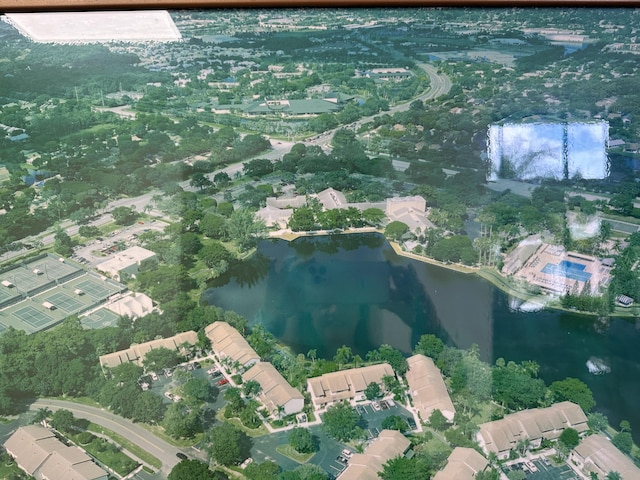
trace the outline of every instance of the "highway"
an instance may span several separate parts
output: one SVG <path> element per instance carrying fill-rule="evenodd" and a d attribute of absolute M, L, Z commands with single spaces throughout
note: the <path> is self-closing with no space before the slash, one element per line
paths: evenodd
<path fill-rule="evenodd" d="M 43 408 L 48 408 L 53 411 L 64 409 L 71 411 L 76 418 L 82 418 L 107 428 L 121 435 L 162 461 L 162 473 L 165 478 L 179 461 L 176 455 L 180 450 L 135 423 L 102 409 L 66 401 L 50 399 L 38 399 L 30 407 L 31 411 Z"/>

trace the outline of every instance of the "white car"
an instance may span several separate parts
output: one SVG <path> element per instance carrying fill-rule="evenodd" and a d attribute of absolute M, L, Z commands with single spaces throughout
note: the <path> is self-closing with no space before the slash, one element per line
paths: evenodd
<path fill-rule="evenodd" d="M 150 375 L 153 381 L 157 381 L 159 379 L 158 375 L 154 372 L 151 372 Z"/>
<path fill-rule="evenodd" d="M 372 406 L 375 411 L 381 411 L 381 407 L 379 403 L 377 402 L 372 402 Z"/>

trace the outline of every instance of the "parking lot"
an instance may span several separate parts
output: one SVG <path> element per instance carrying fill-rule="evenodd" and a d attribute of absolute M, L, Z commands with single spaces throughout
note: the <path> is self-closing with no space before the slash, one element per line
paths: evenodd
<path fill-rule="evenodd" d="M 538 459 L 528 462 L 515 464 L 508 467 L 504 467 L 503 469 L 507 474 L 511 471 L 517 470 L 525 472 L 527 480 L 579 480 L 580 478 L 571 469 L 568 465 L 564 465 L 556 466 L 552 465 L 550 461 L 545 458 L 543 459 Z M 530 468 L 532 464 L 534 468 Z"/>
<path fill-rule="evenodd" d="M 319 451 L 307 462 L 317 465 L 330 474 L 335 477 L 345 469 L 351 452 L 355 453 L 354 449 L 328 436 L 322 425 L 313 425 L 308 428 L 312 434 L 317 437 L 319 445 Z M 382 423 L 385 418 L 392 415 L 396 415 L 406 418 L 413 418 L 411 413 L 403 407 L 395 402 L 389 403 L 381 403 L 375 408 L 373 402 L 363 402 L 355 407 L 361 417 L 360 425 L 364 430 L 369 440 L 377 437 L 382 427 Z M 276 451 L 276 446 L 288 444 L 289 431 L 283 431 L 260 437 L 253 438 L 254 445 L 251 451 L 255 461 L 262 462 L 268 460 L 276 462 L 285 470 L 289 470 L 299 466 L 296 462 L 282 455 Z"/>

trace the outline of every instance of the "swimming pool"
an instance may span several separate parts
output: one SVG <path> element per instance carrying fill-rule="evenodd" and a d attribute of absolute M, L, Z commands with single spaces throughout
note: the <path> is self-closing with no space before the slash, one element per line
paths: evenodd
<path fill-rule="evenodd" d="M 563 260 L 557 264 L 547 263 L 541 272 L 550 275 L 562 276 L 570 279 L 585 282 L 589 280 L 592 274 L 584 271 L 586 265 L 565 260 Z"/>

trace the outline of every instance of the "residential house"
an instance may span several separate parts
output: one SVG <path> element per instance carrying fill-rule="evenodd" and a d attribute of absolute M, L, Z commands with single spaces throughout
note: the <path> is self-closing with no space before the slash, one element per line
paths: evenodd
<path fill-rule="evenodd" d="M 640 470 L 631 459 L 614 446 L 610 440 L 605 436 L 601 434 L 596 434 L 585 438 L 581 442 L 571 453 L 568 460 L 580 471 L 588 477 L 592 472 L 597 474 L 598 478 L 604 478 L 612 471 L 618 472 L 621 476 L 622 480 L 640 480 Z"/>
<path fill-rule="evenodd" d="M 328 373 L 318 377 L 307 379 L 308 390 L 315 408 L 321 409 L 338 402 L 344 400 L 348 401 L 360 399 L 364 400 L 364 391 L 370 383 L 377 383 L 383 388 L 383 377 L 388 376 L 394 376 L 394 372 L 390 365 L 385 363 L 355 368 Z"/>
<path fill-rule="evenodd" d="M 448 459 L 445 467 L 434 475 L 433 480 L 473 480 L 478 473 L 482 472 L 488 467 L 488 461 L 482 455 L 472 448 L 460 447 L 456 447 L 450 455 Z"/>
<path fill-rule="evenodd" d="M 508 458 L 510 452 L 527 443 L 529 448 L 538 448 L 543 440 L 556 440 L 565 428 L 572 428 L 581 433 L 586 432 L 589 428 L 587 424 L 587 418 L 579 405 L 566 401 L 545 408 L 535 408 L 507 415 L 502 419 L 479 425 L 479 432 L 475 435 L 478 443 L 486 454 L 493 452 L 501 459 Z"/>
<path fill-rule="evenodd" d="M 189 353 L 184 350 L 184 345 L 196 345 L 198 338 L 196 331 L 189 331 L 180 333 L 165 339 L 157 339 L 144 343 L 131 345 L 130 348 L 112 353 L 103 355 L 98 358 L 103 369 L 113 368 L 123 363 L 132 362 L 139 366 L 143 366 L 143 361 L 147 353 L 153 349 L 164 348 L 177 351 L 183 354 Z"/>
<path fill-rule="evenodd" d="M 108 480 L 109 476 L 107 472 L 94 463 L 90 457 L 81 449 L 75 446 L 67 446 L 58 439 L 53 432 L 39 425 L 30 425 L 19 428 L 4 444 L 5 451 L 13 458 L 20 469 L 37 480 Z"/>
<path fill-rule="evenodd" d="M 434 410 L 438 409 L 449 421 L 453 421 L 455 413 L 455 409 L 452 402 L 440 371 L 431 358 L 418 353 L 407 359 L 409 367 L 406 374 L 406 378 L 409 386 L 409 392 L 413 399 L 413 403 L 423 421 L 426 422 Z"/>
<path fill-rule="evenodd" d="M 394 430 L 382 430 L 377 438 L 375 438 L 362 454 L 353 454 L 349 460 L 347 468 L 338 477 L 339 480 L 379 480 L 378 472 L 382 471 L 384 464 L 390 460 L 403 455 L 409 448 L 411 442 L 398 431 Z"/>
<path fill-rule="evenodd" d="M 275 415 L 282 413 L 288 415 L 299 413 L 304 408 L 304 397 L 301 392 L 291 386 L 273 366 L 270 362 L 258 362 L 252 366 L 249 370 L 242 374 L 243 382 L 247 382 L 251 380 L 257 381 L 260 384 L 261 390 L 258 396 L 260 400 L 268 410 L 270 414 Z"/>
<path fill-rule="evenodd" d="M 241 334 L 233 327 L 226 322 L 215 322 L 205 327 L 205 333 L 211 342 L 212 350 L 222 363 L 227 357 L 231 363 L 230 367 L 235 369 L 240 367 L 245 369 L 260 361 L 260 357 Z"/>

